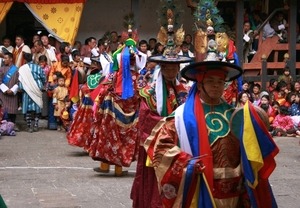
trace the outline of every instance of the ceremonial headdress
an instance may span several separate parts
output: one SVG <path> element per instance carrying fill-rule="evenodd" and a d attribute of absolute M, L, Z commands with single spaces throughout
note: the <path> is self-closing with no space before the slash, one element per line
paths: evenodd
<path fill-rule="evenodd" d="M 165 46 L 163 54 L 158 56 L 152 56 L 148 58 L 148 61 L 154 62 L 165 63 L 184 63 L 193 61 L 192 58 L 179 55 L 176 51 L 176 46 L 181 45 L 184 39 L 185 32 L 184 31 L 182 25 L 174 32 L 174 27 L 178 27 L 182 21 L 183 11 L 180 7 L 179 2 L 175 0 L 171 1 L 172 0 L 164 0 L 166 1 L 161 1 L 161 5 L 157 11 L 159 17 L 158 22 L 161 26 L 157 38 L 160 43 Z"/>
<path fill-rule="evenodd" d="M 195 15 L 198 20 L 198 24 L 195 24 L 197 28 L 197 32 L 195 40 L 199 35 L 199 40 L 196 40 L 195 45 L 196 48 L 200 53 L 203 48 L 198 48 L 197 45 L 206 46 L 206 58 L 201 62 L 197 62 L 187 66 L 181 71 L 182 77 L 188 80 L 202 82 L 205 76 L 210 74 L 219 75 L 226 81 L 230 81 L 239 77 L 243 72 L 242 68 L 237 65 L 222 61 L 221 61 L 225 57 L 221 57 L 218 52 L 218 43 L 214 40 L 215 36 L 214 31 L 223 31 L 222 25 L 223 21 L 222 17 L 218 13 L 219 11 L 214 4 L 214 1 L 211 0 L 199 1 L 199 3 Z M 203 41 L 199 45 L 199 41 Z M 208 42 L 207 39 L 211 39 Z M 219 71 L 219 73 L 216 72 Z"/>

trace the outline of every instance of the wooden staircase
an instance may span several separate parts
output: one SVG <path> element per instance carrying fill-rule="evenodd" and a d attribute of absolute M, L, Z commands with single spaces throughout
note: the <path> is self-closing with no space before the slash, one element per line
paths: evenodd
<path fill-rule="evenodd" d="M 289 57 L 288 53 L 289 53 L 289 43 L 279 43 L 278 40 L 280 38 L 276 35 L 271 38 L 267 38 L 265 41 L 261 41 L 261 36 L 259 39 L 259 43 L 258 50 L 256 54 L 249 57 L 250 63 L 243 63 L 243 67 L 244 71 L 243 77 L 247 80 L 256 81 L 261 81 L 261 75 L 264 74 L 277 76 L 277 72 L 285 67 L 286 63 Z M 266 60 L 267 64 L 266 68 L 267 72 L 263 74 L 262 60 Z M 296 69 L 300 69 L 300 62 L 296 62 Z M 296 44 L 296 50 L 300 50 L 300 44 Z"/>

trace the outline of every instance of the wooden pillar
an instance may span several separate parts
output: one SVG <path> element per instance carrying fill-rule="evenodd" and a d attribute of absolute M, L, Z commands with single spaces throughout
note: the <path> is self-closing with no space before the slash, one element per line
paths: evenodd
<path fill-rule="evenodd" d="M 289 38 L 288 43 L 289 41 L 289 59 L 288 66 L 289 66 L 292 77 L 296 78 L 296 30 L 297 12 L 297 0 L 290 0 L 289 3 L 289 35 L 288 33 Z"/>
<path fill-rule="evenodd" d="M 235 43 L 237 51 L 237 55 L 238 55 L 241 67 L 243 67 L 243 29 L 244 11 L 244 0 L 236 0 L 236 37 Z"/>
<path fill-rule="evenodd" d="M 267 59 L 265 54 L 263 54 L 261 58 L 262 60 L 261 78 L 261 85 L 262 91 L 266 91 L 267 87 L 266 89 L 266 83 L 270 80 L 267 80 Z"/>

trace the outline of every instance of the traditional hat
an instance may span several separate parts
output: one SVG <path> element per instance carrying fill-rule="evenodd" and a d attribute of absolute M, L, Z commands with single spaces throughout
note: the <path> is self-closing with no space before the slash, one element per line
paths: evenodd
<path fill-rule="evenodd" d="M 168 63 L 181 63 L 192 62 L 193 58 L 183 56 L 179 55 L 176 51 L 176 45 L 181 45 L 184 39 L 185 33 L 182 26 L 174 32 L 174 25 L 179 25 L 182 20 L 183 13 L 184 11 L 177 5 L 181 5 L 176 1 L 165 1 L 161 1 L 162 6 L 161 4 L 157 12 L 159 16 L 159 22 L 161 25 L 161 27 L 157 37 L 160 43 L 166 46 L 163 55 L 152 56 L 147 59 L 151 62 Z"/>
<path fill-rule="evenodd" d="M 204 62 L 199 62 L 191 64 L 182 69 L 181 73 L 182 77 L 189 80 L 201 82 L 202 79 L 203 81 L 204 76 L 213 71 L 213 72 L 217 71 L 221 71 L 225 72 L 225 81 L 230 81 L 235 79 L 242 75 L 243 71 L 242 68 L 237 65 L 225 62 L 219 61 L 202 61 Z"/>
<path fill-rule="evenodd" d="M 199 21 L 199 27 L 197 26 L 198 31 L 197 34 L 199 33 L 201 37 L 202 43 L 207 46 L 207 50 L 206 57 L 203 62 L 199 62 L 189 65 L 182 69 L 181 74 L 185 79 L 200 82 L 202 82 L 204 77 L 208 75 L 208 74 L 217 75 L 224 77 L 225 81 L 229 81 L 233 80 L 237 78 L 241 75 L 243 71 L 241 67 L 237 65 L 226 62 L 220 61 L 225 57 L 220 56 L 218 52 L 218 46 L 217 42 L 213 38 L 215 37 L 210 30 L 217 31 L 223 31 L 222 23 L 224 22 L 222 18 L 218 13 L 219 11 L 215 6 L 213 1 L 208 0 L 204 2 L 200 1 L 197 7 L 197 11 L 195 12 L 195 16 Z M 196 42 L 195 45 L 203 45 Z M 211 36 L 208 38 L 203 38 L 206 36 Z M 210 39 L 207 43 L 207 39 Z"/>

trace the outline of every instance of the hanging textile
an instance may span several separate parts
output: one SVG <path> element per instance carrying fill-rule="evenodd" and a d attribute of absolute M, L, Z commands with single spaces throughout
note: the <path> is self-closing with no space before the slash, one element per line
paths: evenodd
<path fill-rule="evenodd" d="M 14 2 L 3 2 L 1 3 L 0 4 L 0 23 L 2 22 L 5 17 L 7 13 L 10 9 L 13 3 Z"/>
<path fill-rule="evenodd" d="M 77 34 L 83 8 L 83 3 L 75 3 L 69 4 L 65 3 L 53 4 L 42 4 L 28 3 L 30 4 L 25 3 L 25 4 L 35 17 L 46 29 L 50 33 L 55 37 L 58 41 L 63 42 L 63 41 L 68 42 L 73 45 Z"/>

